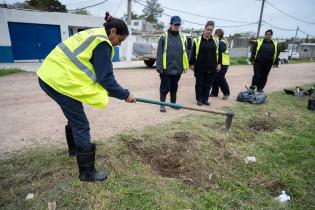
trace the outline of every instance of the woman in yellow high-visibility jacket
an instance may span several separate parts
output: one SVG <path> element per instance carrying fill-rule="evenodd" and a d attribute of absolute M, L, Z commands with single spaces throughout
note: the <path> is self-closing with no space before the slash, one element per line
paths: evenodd
<path fill-rule="evenodd" d="M 81 181 L 101 181 L 107 178 L 107 171 L 96 171 L 95 166 L 95 144 L 91 144 L 89 123 L 84 111 L 82 103 L 85 103 L 97 108 L 105 108 L 108 102 L 108 95 L 120 99 L 122 99 L 129 103 L 135 102 L 135 98 L 131 95 L 129 91 L 121 87 L 116 81 L 113 73 L 113 69 L 111 60 L 114 54 L 114 50 L 113 46 L 119 45 L 130 34 L 124 21 L 107 16 L 107 20 L 103 27 L 91 29 L 77 33 L 62 42 L 55 47 L 45 59 L 38 71 L 39 81 L 40 86 L 60 107 L 68 121 L 66 128 L 66 137 L 69 149 L 69 155 L 76 155 L 79 169 L 79 177 Z"/>
<path fill-rule="evenodd" d="M 278 67 L 279 58 L 279 46 L 277 40 L 273 39 L 272 40 L 273 33 L 274 32 L 270 29 L 265 32 L 265 37 L 262 39 L 258 39 L 256 44 L 252 47 L 252 51 L 250 60 L 252 64 L 254 69 L 254 73 L 251 86 L 253 87 L 256 86 L 258 92 L 264 92 L 263 90 L 267 82 L 268 76 L 272 67 Z"/>

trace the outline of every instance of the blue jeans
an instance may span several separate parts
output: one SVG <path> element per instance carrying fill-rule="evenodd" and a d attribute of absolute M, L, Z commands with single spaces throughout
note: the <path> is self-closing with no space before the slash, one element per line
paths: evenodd
<path fill-rule="evenodd" d="M 52 88 L 46 83 L 39 78 L 39 84 L 43 91 L 57 103 L 60 107 L 68 121 L 68 124 L 72 130 L 74 140 L 76 147 L 84 149 L 90 149 L 90 129 L 88 120 L 85 114 L 83 106 L 81 102 L 71 98 L 58 92 Z M 49 114 L 51 113 L 46 113 Z"/>

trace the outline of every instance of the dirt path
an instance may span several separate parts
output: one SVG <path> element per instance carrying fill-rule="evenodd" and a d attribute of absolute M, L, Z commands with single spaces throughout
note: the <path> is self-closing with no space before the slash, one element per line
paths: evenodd
<path fill-rule="evenodd" d="M 7 154 L 17 152 L 29 148 L 58 145 L 66 146 L 64 135 L 64 127 L 66 121 L 58 106 L 48 97 L 44 93 L 39 87 L 37 81 L 36 73 L 22 73 L 0 78 L 0 95 L 1 99 L 0 104 L 0 137 L 1 141 L 0 152 L 0 156 Z M 102 110 L 98 110 L 88 106 L 84 106 L 90 122 L 92 139 L 105 139 L 109 137 L 125 131 L 129 131 L 169 121 L 191 113 L 191 111 L 167 109 L 167 113 L 160 113 L 157 106 L 138 103 L 136 104 L 127 104 L 121 100 L 111 99 L 108 109 Z M 288 87 L 315 82 L 315 63 L 309 63 L 307 64 L 301 64 L 283 65 L 278 69 L 271 71 L 265 92 L 270 92 Z M 133 92 L 135 96 L 140 97 L 154 99 L 158 99 L 159 76 L 154 70 L 138 69 L 133 70 L 116 70 L 116 76 L 121 85 L 127 88 Z M 250 83 L 252 75 L 252 70 L 251 66 L 231 66 L 227 76 L 231 90 L 231 96 L 229 100 L 224 101 L 219 98 L 211 100 L 211 107 L 216 109 L 234 103 L 237 93 L 244 89 L 244 85 Z M 188 72 L 181 77 L 179 88 L 178 102 L 186 105 L 195 106 L 194 84 L 195 82 L 192 72 Z"/>

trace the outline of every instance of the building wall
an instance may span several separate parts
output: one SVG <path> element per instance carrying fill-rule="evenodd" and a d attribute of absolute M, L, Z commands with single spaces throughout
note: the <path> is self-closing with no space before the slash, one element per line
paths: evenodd
<path fill-rule="evenodd" d="M 228 51 L 229 49 L 229 53 L 230 57 L 235 58 L 244 57 L 248 57 L 248 48 L 229 48 Z"/>
<path fill-rule="evenodd" d="M 44 12 L 30 11 L 11 9 L 0 8 L 0 62 L 13 62 L 13 56 L 11 46 L 10 36 L 8 26 L 8 22 L 32 23 L 37 24 L 42 24 L 59 25 L 61 33 L 61 39 L 63 40 L 69 37 L 69 27 L 74 27 L 74 34 L 78 28 L 84 28 L 101 27 L 104 21 L 105 20 L 101 17 L 65 13 L 53 12 Z"/>
<path fill-rule="evenodd" d="M 300 45 L 298 48 L 298 53 L 299 51 L 300 58 L 315 58 L 315 45 L 313 46 L 306 46 Z"/>

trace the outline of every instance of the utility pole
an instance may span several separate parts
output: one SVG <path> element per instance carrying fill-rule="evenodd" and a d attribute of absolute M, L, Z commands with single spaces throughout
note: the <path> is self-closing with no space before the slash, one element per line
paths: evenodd
<path fill-rule="evenodd" d="M 127 25 L 131 25 L 131 16 L 132 18 L 131 13 L 131 8 L 132 0 L 128 0 L 128 9 L 127 13 L 128 13 Z"/>
<path fill-rule="evenodd" d="M 129 32 L 129 35 L 126 41 L 126 61 L 131 61 L 132 53 L 132 41 L 131 37 L 132 37 L 131 25 L 131 21 L 132 17 L 131 15 L 132 7 L 131 9 L 132 5 L 132 0 L 128 0 L 127 14 L 128 14 L 127 24 Z"/>
<path fill-rule="evenodd" d="M 261 8 L 260 19 L 259 20 L 257 33 L 256 38 L 257 40 L 259 37 L 260 31 L 262 19 L 263 13 L 264 8 L 265 0 L 262 0 L 262 4 Z"/>
<path fill-rule="evenodd" d="M 293 53 L 294 49 L 297 36 L 299 28 L 299 26 L 297 26 L 296 33 L 295 32 L 294 42 L 292 47 L 291 54 L 290 58 L 292 58 Z"/>

